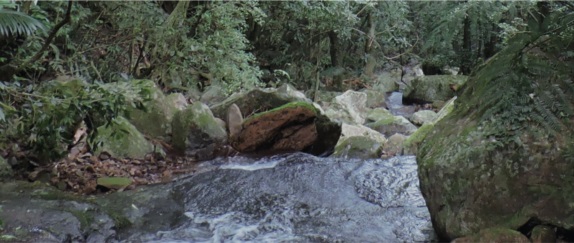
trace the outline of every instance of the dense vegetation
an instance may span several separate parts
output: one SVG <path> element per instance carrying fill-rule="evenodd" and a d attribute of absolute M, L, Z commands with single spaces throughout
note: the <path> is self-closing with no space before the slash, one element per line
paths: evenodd
<path fill-rule="evenodd" d="M 225 92 L 231 93 L 257 86 L 275 86 L 282 83 L 290 83 L 302 90 L 330 89 L 337 90 L 347 89 L 343 80 L 358 78 L 365 84 L 371 83 L 376 72 L 421 63 L 426 74 L 439 73 L 444 66 L 459 67 L 462 73 L 469 74 L 479 65 L 509 44 L 512 37 L 531 29 L 539 16 L 552 12 L 568 17 L 574 9 L 569 2 L 545 4 L 522 2 L 447 1 L 442 2 L 372 1 L 219 1 L 211 2 L 167 1 L 116 2 L 100 1 L 70 1 L 15 2 L 3 0 L 0 4 L 0 154 L 21 155 L 43 163 L 61 156 L 73 135 L 74 128 L 83 120 L 92 128 L 108 123 L 131 106 L 139 106 L 149 95 L 148 88 L 130 79 L 152 79 L 166 92 L 182 92 L 191 96 L 211 85 L 221 86 Z M 66 82 L 72 77 L 80 77 L 82 81 Z M 572 27 L 560 19 L 556 24 Z M 572 36 L 564 36 L 564 40 L 572 40 Z M 59 82 L 46 82 L 55 79 Z"/>

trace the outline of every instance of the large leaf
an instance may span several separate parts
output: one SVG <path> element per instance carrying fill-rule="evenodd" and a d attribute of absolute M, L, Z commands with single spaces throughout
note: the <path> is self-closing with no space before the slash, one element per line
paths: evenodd
<path fill-rule="evenodd" d="M 19 12 L 11 10 L 5 9 L 0 9 L 0 35 L 7 36 L 11 34 L 18 34 L 29 35 L 40 29 L 44 30 L 45 28 L 43 24 L 39 21 L 26 14 Z"/>

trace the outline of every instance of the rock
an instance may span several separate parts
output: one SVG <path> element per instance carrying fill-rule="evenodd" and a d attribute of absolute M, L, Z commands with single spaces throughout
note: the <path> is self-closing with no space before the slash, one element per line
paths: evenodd
<path fill-rule="evenodd" d="M 395 91 L 399 90 L 399 86 L 398 84 L 401 80 L 401 71 L 400 69 L 396 69 L 389 72 L 383 72 L 376 75 L 373 87 L 372 89 L 379 92 L 384 93 Z"/>
<path fill-rule="evenodd" d="M 410 121 L 411 121 L 416 125 L 422 125 L 428 123 L 433 123 L 438 116 L 437 113 L 431 110 L 421 110 L 416 112 L 411 116 Z"/>
<path fill-rule="evenodd" d="M 11 178 L 11 177 L 13 174 L 12 168 L 8 161 L 1 156 L 0 157 L 0 181 Z"/>
<path fill-rule="evenodd" d="M 344 93 L 334 98 L 329 106 L 325 110 L 326 114 L 330 119 L 346 123 L 353 124 L 362 124 L 364 123 L 367 110 L 368 110 L 366 106 L 367 97 L 366 93 L 349 90 Z"/>
<path fill-rule="evenodd" d="M 366 90 L 363 92 L 367 94 L 366 108 L 371 108 L 386 107 L 386 103 L 385 101 L 386 97 L 385 93 L 379 91 L 371 90 Z"/>
<path fill-rule="evenodd" d="M 244 92 L 234 94 L 220 103 L 210 106 L 211 109 L 216 117 L 225 119 L 229 108 L 234 103 L 237 105 L 244 116 L 248 116 L 260 112 L 275 108 L 291 102 L 300 101 L 311 102 L 305 95 L 288 84 L 285 84 L 276 89 L 274 88 L 262 89 L 258 88 Z"/>
<path fill-rule="evenodd" d="M 490 228 L 488 229 L 482 230 L 479 232 L 470 236 L 458 238 L 452 241 L 452 243 L 466 243 L 487 242 L 502 242 L 525 243 L 530 243 L 530 240 L 524 235 L 517 231 L 509 229 L 501 228 Z"/>
<path fill-rule="evenodd" d="M 124 177 L 102 177 L 97 179 L 97 185 L 105 187 L 111 189 L 120 189 L 125 188 L 131 185 L 132 181 L 130 178 Z"/>
<path fill-rule="evenodd" d="M 184 110 L 179 112 L 174 116 L 172 124 L 173 129 L 172 142 L 173 147 L 177 153 L 184 154 L 188 156 L 205 159 L 205 158 L 209 159 L 215 157 L 215 150 L 227 142 L 227 133 L 223 125 L 223 128 L 216 120 L 208 106 L 200 102 L 195 102 L 193 105 Z M 210 154 L 214 156 L 206 156 Z"/>
<path fill-rule="evenodd" d="M 363 125 L 352 125 L 343 123 L 341 129 L 341 136 L 339 140 L 339 143 L 348 138 L 357 136 L 362 137 L 366 137 L 370 139 L 374 140 L 381 144 L 381 145 L 385 143 L 387 140 L 384 135 L 370 128 Z"/>
<path fill-rule="evenodd" d="M 453 91 L 453 86 L 455 90 L 466 82 L 468 76 L 458 75 L 432 75 L 428 76 L 416 77 L 412 82 L 411 86 L 404 91 L 405 97 L 412 100 L 415 100 L 421 103 L 431 103 L 437 101 L 446 101 L 455 96 L 455 91 Z"/>
<path fill-rule="evenodd" d="M 208 106 L 216 104 L 226 99 L 228 97 L 227 96 L 222 88 L 218 85 L 209 85 L 211 86 L 207 87 L 201 96 L 200 101 Z"/>
<path fill-rule="evenodd" d="M 394 156 L 398 156 L 403 154 L 403 145 L 405 141 L 408 138 L 405 135 L 396 133 L 388 138 L 382 149 L 383 151 L 383 158 L 389 158 Z"/>
<path fill-rule="evenodd" d="M 110 126 L 102 126 L 98 128 L 98 132 L 94 143 L 99 145 L 96 150 L 95 154 L 99 156 L 103 152 L 107 152 L 112 156 L 118 158 L 125 158 L 142 159 L 149 153 L 158 152 L 163 153 L 162 148 L 157 148 L 150 142 L 146 139 L 142 133 L 124 117 L 117 117 L 112 122 Z"/>
<path fill-rule="evenodd" d="M 531 239 L 532 243 L 556 242 L 557 238 L 555 229 L 552 227 L 544 225 L 536 225 L 532 230 L 531 235 Z"/>
<path fill-rule="evenodd" d="M 351 125 L 343 123 L 341 130 L 341 135 L 335 149 L 333 156 L 339 157 L 362 158 L 378 158 L 380 157 L 383 145 L 387 140 L 382 134 L 367 127 L 362 125 Z"/>
<path fill-rule="evenodd" d="M 111 242 L 122 242 L 128 235 L 141 234 L 147 232 L 151 234 L 164 230 L 168 230 L 172 225 L 180 225 L 185 220 L 182 216 L 185 211 L 183 207 L 182 194 L 174 195 L 173 186 L 160 185 L 152 187 L 144 187 L 138 190 L 88 197 L 61 191 L 44 183 L 32 183 L 25 181 L 13 181 L 5 183 L 0 183 L 0 200 L 1 204 L 0 217 L 1 227 L 0 242 L 84 242 L 88 243 Z"/>
<path fill-rule="evenodd" d="M 312 150 L 312 153 L 318 155 L 326 152 L 332 149 L 336 142 L 339 134 L 335 131 L 336 127 L 325 124 L 325 120 L 319 119 L 319 113 L 311 103 L 303 102 L 293 102 L 265 112 L 256 114 L 252 117 L 247 118 L 242 125 L 242 129 L 234 136 L 230 137 L 230 143 L 237 151 L 245 153 L 262 152 L 266 154 L 271 154 L 285 152 Z M 330 142 L 326 141 L 327 136 L 330 136 Z"/>
<path fill-rule="evenodd" d="M 181 94 L 174 93 L 166 97 L 161 90 L 157 87 L 153 81 L 149 80 L 140 80 L 147 87 L 152 90 L 150 100 L 144 103 L 145 110 L 133 108 L 129 108 L 127 112 L 128 114 L 127 118 L 139 131 L 154 138 L 160 138 L 167 141 L 168 136 L 171 132 L 171 120 L 176 112 L 187 107 L 187 102 L 184 96 Z"/>
<path fill-rule="evenodd" d="M 350 158 L 357 158 L 364 159 L 375 158 L 379 158 L 381 153 L 382 144 L 375 140 L 365 137 L 358 136 L 354 136 L 343 140 L 336 145 L 333 156 L 337 157 Z"/>
<path fill-rule="evenodd" d="M 544 42 L 536 51 L 521 47 L 520 41 L 515 48 L 504 49 L 481 66 L 468 81 L 456 101 L 453 111 L 437 122 L 418 148 L 417 159 L 421 190 L 432 218 L 433 226 L 439 237 L 449 239 L 471 234 L 485 228 L 496 227 L 519 229 L 532 220 L 559 228 L 571 229 L 574 224 L 574 187 L 572 181 L 574 173 L 573 158 L 574 146 L 572 111 L 566 111 L 572 108 L 573 100 L 571 67 L 557 68 L 540 68 L 537 63 L 545 63 L 548 67 L 565 65 L 560 48 L 547 48 L 548 42 Z M 553 100 L 557 106 L 545 106 L 546 99 Z M 569 87 L 561 90 L 559 94 L 555 87 Z M 518 70 L 515 65 L 525 65 Z M 525 59 L 513 59 L 518 55 Z M 531 70 L 539 70 L 534 74 Z"/>
<path fill-rule="evenodd" d="M 240 132 L 242 128 L 243 118 L 241 111 L 240 111 L 238 106 L 234 103 L 229 107 L 227 117 L 227 123 L 229 131 L 229 137 L 235 137 Z"/>
<path fill-rule="evenodd" d="M 400 133 L 405 135 L 409 135 L 413 133 L 418 129 L 411 123 L 405 118 L 401 116 L 395 116 L 391 115 L 389 116 L 385 116 L 385 112 L 380 112 L 381 110 L 378 110 L 380 113 L 371 113 L 369 116 L 369 120 L 380 118 L 382 119 L 376 121 L 365 124 L 366 126 L 375 130 L 383 134 L 388 137 L 396 133 Z"/>
<path fill-rule="evenodd" d="M 418 148 L 426 136 L 427 136 L 434 126 L 434 123 L 427 123 L 425 124 L 424 124 L 420 127 L 404 141 L 403 146 L 404 150 L 403 151 L 405 155 L 413 155 L 417 154 Z"/>

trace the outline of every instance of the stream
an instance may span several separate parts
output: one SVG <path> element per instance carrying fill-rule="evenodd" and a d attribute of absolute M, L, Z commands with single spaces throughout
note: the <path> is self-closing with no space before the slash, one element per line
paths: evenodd
<path fill-rule="evenodd" d="M 202 164 L 204 172 L 179 180 L 172 185 L 173 194 L 181 196 L 185 217 L 179 225 L 173 229 L 151 233 L 136 233 L 127 238 L 125 242 L 393 242 L 426 242 L 434 240 L 430 217 L 419 189 L 415 156 L 396 157 L 386 160 L 354 160 L 317 157 L 301 153 L 296 153 L 260 159 L 234 157 L 232 163 L 223 158 Z"/>

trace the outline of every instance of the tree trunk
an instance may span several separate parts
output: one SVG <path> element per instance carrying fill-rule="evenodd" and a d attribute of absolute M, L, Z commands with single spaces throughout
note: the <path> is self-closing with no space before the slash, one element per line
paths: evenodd
<path fill-rule="evenodd" d="M 365 44 L 365 49 L 366 63 L 364 69 L 364 73 L 367 77 L 372 78 L 373 78 L 374 74 L 374 70 L 376 65 L 376 60 L 374 56 L 375 34 L 375 29 L 374 16 L 371 14 L 367 15 L 369 28 L 368 37 Z"/>
<path fill-rule="evenodd" d="M 463 74 L 469 74 L 471 70 L 473 61 L 469 59 L 471 59 L 472 54 L 471 29 L 470 31 L 471 25 L 470 20 L 468 16 L 467 16 L 464 21 L 463 34 L 463 48 L 461 58 L 461 62 L 460 60 L 461 65 L 460 69 Z"/>
<path fill-rule="evenodd" d="M 328 34 L 329 36 L 330 44 L 330 48 L 331 66 L 334 67 L 339 67 L 341 66 L 341 62 L 338 51 L 339 44 L 339 40 L 337 35 L 334 31 L 330 31 Z"/>

